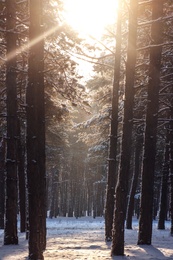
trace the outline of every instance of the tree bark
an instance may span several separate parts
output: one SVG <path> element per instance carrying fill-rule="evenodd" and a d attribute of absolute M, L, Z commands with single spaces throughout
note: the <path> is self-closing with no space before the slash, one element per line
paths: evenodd
<path fill-rule="evenodd" d="M 105 216 L 105 240 L 107 241 L 111 241 L 112 239 L 112 227 L 113 221 L 114 203 L 115 188 L 117 176 L 117 148 L 118 120 L 118 100 L 119 100 L 118 96 L 120 77 L 121 54 L 121 22 L 122 24 L 121 18 L 121 14 L 122 12 L 121 7 L 122 3 L 123 2 L 119 1 L 119 8 L 117 20 L 116 42 L 116 51 L 115 55 L 114 72 L 113 93 L 112 100 L 112 114 L 111 123 L 110 144 L 109 150 L 108 169 L 107 182 L 106 195 Z"/>
<path fill-rule="evenodd" d="M 25 232 L 26 230 L 26 180 L 25 161 L 25 147 L 23 143 L 22 137 L 21 135 L 20 124 L 18 124 L 19 137 L 18 144 L 18 170 L 19 188 L 19 198 L 20 216 L 20 232 Z"/>
<path fill-rule="evenodd" d="M 30 10 L 29 44 L 28 76 L 28 84 L 26 96 L 27 108 L 27 169 L 28 185 L 29 217 L 29 259 L 33 260 L 37 259 L 44 260 L 43 252 L 46 246 L 46 187 L 45 164 L 45 118 L 44 95 L 44 44 L 42 26 L 42 0 L 30 0 L 29 10 Z"/>
<path fill-rule="evenodd" d="M 160 206 L 159 213 L 158 225 L 158 229 L 164 230 L 165 228 L 165 223 L 167 211 L 168 191 L 168 185 L 169 167 L 169 146 L 168 141 L 169 143 L 169 136 L 168 138 L 169 133 L 167 133 L 165 149 L 164 156 L 164 160 L 162 169 L 161 186 Z"/>
<path fill-rule="evenodd" d="M 128 187 L 128 182 L 130 166 L 132 136 L 133 118 L 134 94 L 135 71 L 136 57 L 136 50 L 137 28 L 137 20 L 138 0 L 130 0 L 129 20 L 129 24 L 128 47 L 127 53 L 126 76 L 125 94 L 124 109 L 123 127 L 122 146 L 121 157 L 118 181 L 116 188 L 115 195 L 115 203 L 113 224 L 112 239 L 112 248 L 111 252 L 112 256 L 115 255 L 124 255 L 124 229 L 126 210 L 127 199 Z"/>
<path fill-rule="evenodd" d="M 5 206 L 4 208 L 5 202 L 5 139 L 2 137 L 0 144 L 0 229 L 4 229 L 4 220 Z"/>
<path fill-rule="evenodd" d="M 172 105 L 171 109 L 170 126 L 170 132 L 169 136 L 170 144 L 170 212 L 171 222 L 171 226 L 170 233 L 172 237 L 173 235 L 173 97 L 171 100 L 171 105 Z"/>
<path fill-rule="evenodd" d="M 162 38 L 162 23 L 159 19 L 163 14 L 163 0 L 152 0 L 152 15 L 151 38 L 152 40 L 150 50 L 150 55 L 149 76 L 147 105 L 146 120 L 145 134 L 144 145 L 144 152 L 142 174 L 141 204 L 140 208 L 139 229 L 138 244 L 151 244 L 152 232 L 153 206 L 153 194 L 155 163 L 157 132 L 158 106 L 159 95 L 160 77 L 162 46 L 161 48 Z"/>
<path fill-rule="evenodd" d="M 17 225 L 17 163 L 17 101 L 16 78 L 16 34 L 15 30 L 16 26 L 16 0 L 7 0 L 6 3 L 6 50 L 7 54 L 6 71 L 6 75 L 7 107 L 7 143 L 6 166 L 6 179 L 5 214 L 5 218 L 4 241 L 4 245 L 14 244 L 18 244 Z"/>
<path fill-rule="evenodd" d="M 134 202 L 135 194 L 139 178 L 141 164 L 140 163 L 142 147 L 143 143 L 143 139 L 141 135 L 140 134 L 136 136 L 135 158 L 135 162 L 133 178 L 130 191 L 129 197 L 127 210 L 126 223 L 126 228 L 128 229 L 132 229 L 132 219 L 134 207 Z"/>
<path fill-rule="evenodd" d="M 58 195 L 59 181 L 59 171 L 55 171 L 51 174 L 53 174 L 52 180 L 51 193 L 51 197 L 50 214 L 50 218 L 56 217 L 55 218 L 58 216 L 59 212 L 58 208 L 59 208 L 58 202 L 58 198 L 59 194 Z"/>

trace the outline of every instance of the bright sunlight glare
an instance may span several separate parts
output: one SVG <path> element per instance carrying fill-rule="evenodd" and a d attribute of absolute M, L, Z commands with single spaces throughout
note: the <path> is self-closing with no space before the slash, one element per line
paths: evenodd
<path fill-rule="evenodd" d="M 90 35 L 96 38 L 100 38 L 103 33 L 106 26 L 114 23 L 116 18 L 117 4 L 118 0 L 64 0 L 65 12 L 65 18 L 68 23 L 76 30 L 82 35 Z"/>

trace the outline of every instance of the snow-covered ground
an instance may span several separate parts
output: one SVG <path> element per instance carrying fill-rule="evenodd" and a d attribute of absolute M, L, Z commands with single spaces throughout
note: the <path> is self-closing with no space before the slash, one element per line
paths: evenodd
<path fill-rule="evenodd" d="M 173 237 L 171 237 L 169 232 L 170 226 L 170 221 L 166 222 L 166 230 L 163 231 L 157 230 L 157 221 L 153 221 L 153 241 L 152 246 L 136 246 L 138 231 L 138 224 L 137 220 L 133 220 L 133 230 L 125 230 L 125 257 L 117 256 L 113 258 L 110 255 L 111 243 L 106 243 L 104 239 L 104 219 L 102 218 L 83 217 L 78 219 L 59 217 L 55 219 L 47 219 L 47 248 L 44 254 L 46 260 L 54 259 L 59 260 L 82 260 L 86 259 L 91 260 L 104 260 L 106 259 L 129 260 L 133 259 L 138 260 L 148 259 L 153 260 L 173 259 Z M 19 245 L 13 246 L 14 245 L 4 246 L 3 243 L 3 230 L 0 230 L 0 260 L 27 260 L 28 250 L 27 242 L 25 239 L 25 234 L 19 233 Z"/>

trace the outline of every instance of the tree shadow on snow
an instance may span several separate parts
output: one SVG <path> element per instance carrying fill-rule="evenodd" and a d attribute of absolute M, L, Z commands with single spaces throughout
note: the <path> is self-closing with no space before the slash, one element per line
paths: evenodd
<path fill-rule="evenodd" d="M 144 250 L 145 250 L 146 254 L 150 256 L 151 258 L 149 259 L 159 259 L 161 260 L 164 259 L 162 260 L 166 259 L 170 259 L 170 257 L 166 257 L 160 250 L 151 245 L 139 245 L 139 249 L 140 248 Z"/>

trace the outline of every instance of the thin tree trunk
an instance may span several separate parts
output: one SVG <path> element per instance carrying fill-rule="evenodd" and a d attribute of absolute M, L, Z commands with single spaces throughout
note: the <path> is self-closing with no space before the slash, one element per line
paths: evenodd
<path fill-rule="evenodd" d="M 30 17 L 29 40 L 29 45 L 28 78 L 28 84 L 26 96 L 27 108 L 27 169 L 28 185 L 29 217 L 29 259 L 33 260 L 37 259 L 41 260 L 44 259 L 43 255 L 46 245 L 46 187 L 45 164 L 45 122 L 44 99 L 44 45 L 42 27 L 42 0 L 30 0 Z"/>
<path fill-rule="evenodd" d="M 168 198 L 167 200 L 168 194 L 168 185 L 169 167 L 169 154 L 168 133 L 167 133 L 165 149 L 164 155 L 164 159 L 162 171 L 161 186 L 160 206 L 159 212 L 158 229 L 164 230 L 165 228 L 165 223 L 167 211 L 167 204 Z"/>
<path fill-rule="evenodd" d="M 128 47 L 127 53 L 126 76 L 125 95 L 124 108 L 123 131 L 122 142 L 122 146 L 120 166 L 117 187 L 116 185 L 115 200 L 115 204 L 113 225 L 112 240 L 112 246 L 111 255 L 124 255 L 124 229 L 126 210 L 127 199 L 128 189 L 128 183 L 130 167 L 131 151 L 132 134 L 133 120 L 134 93 L 135 70 L 136 58 L 136 51 L 137 29 L 137 20 L 138 0 L 130 0 L 129 20 L 129 24 Z"/>
<path fill-rule="evenodd" d="M 52 181 L 51 194 L 51 198 L 50 213 L 50 218 L 57 217 L 59 213 L 58 210 L 58 192 L 59 182 L 58 184 L 59 180 L 59 171 L 57 171 L 53 173 Z"/>
<path fill-rule="evenodd" d="M 7 140 L 6 175 L 6 182 L 5 219 L 4 241 L 4 245 L 14 244 L 18 244 L 17 225 L 17 102 L 16 79 L 16 35 L 15 31 L 16 25 L 16 0 L 7 0 L 6 3 L 6 48 L 7 53 L 6 74 L 6 79 L 7 101 Z"/>
<path fill-rule="evenodd" d="M 19 198 L 20 216 L 20 232 L 25 232 L 26 230 L 26 180 L 25 163 L 25 148 L 22 141 L 23 141 L 22 138 L 20 131 L 20 126 L 18 126 L 19 128 L 18 130 L 20 134 L 18 135 L 20 136 L 18 142 L 18 170 L 19 188 Z"/>
<path fill-rule="evenodd" d="M 149 74 L 148 93 L 148 97 L 146 117 L 146 126 L 145 131 L 144 150 L 143 165 L 142 174 L 142 180 L 141 201 L 140 210 L 139 229 L 138 244 L 151 244 L 152 234 L 153 205 L 153 194 L 155 163 L 157 132 L 158 106 L 159 94 L 160 78 L 161 60 L 162 48 L 160 45 L 162 42 L 162 23 L 159 19 L 163 14 L 163 0 L 152 0 L 152 17 L 153 21 L 151 28 L 151 37 L 152 41 L 151 44 L 154 47 L 150 47 L 150 57 Z"/>
<path fill-rule="evenodd" d="M 131 190 L 130 191 L 128 205 L 127 209 L 126 226 L 127 229 L 132 229 L 132 219 L 134 207 L 134 202 L 135 194 L 138 182 L 140 171 L 140 166 L 141 168 L 140 162 L 142 147 L 143 143 L 143 139 L 141 135 L 138 135 L 136 139 L 135 156 L 135 166 L 134 171 L 133 178 L 131 186 Z"/>
<path fill-rule="evenodd" d="M 2 137 L 0 144 L 0 229 L 4 229 L 4 220 L 5 206 L 4 208 L 5 200 L 5 139 Z"/>
<path fill-rule="evenodd" d="M 170 128 L 170 132 L 169 136 L 170 144 L 170 212 L 171 222 L 171 226 L 170 233 L 172 237 L 173 235 L 173 98 L 172 98 L 171 103 L 172 106 L 171 109 Z"/>
<path fill-rule="evenodd" d="M 111 124 L 110 145 L 109 152 L 108 169 L 107 184 L 106 195 L 105 216 L 105 240 L 107 241 L 111 241 L 112 239 L 112 226 L 113 222 L 114 202 L 115 188 L 117 176 L 117 148 L 118 120 L 118 100 L 119 100 L 118 96 L 120 77 L 121 52 L 121 23 L 122 23 L 121 19 L 121 15 L 122 11 L 121 9 L 122 1 L 119 1 L 119 10 L 117 20 L 116 42 L 116 51 L 115 55 L 114 72 L 113 93 L 112 100 L 112 113 Z"/>

